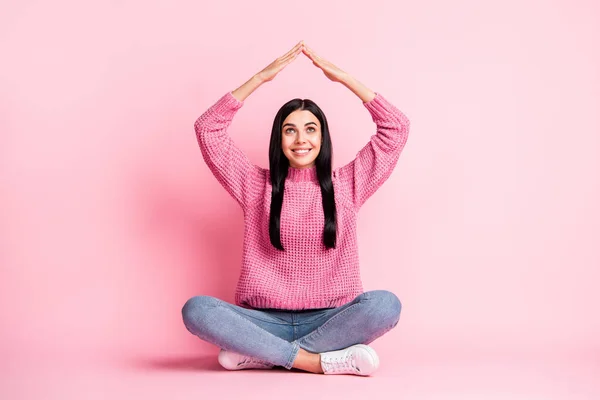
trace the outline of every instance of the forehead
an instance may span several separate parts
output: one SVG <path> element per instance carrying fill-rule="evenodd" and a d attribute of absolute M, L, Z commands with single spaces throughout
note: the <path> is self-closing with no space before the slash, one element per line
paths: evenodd
<path fill-rule="evenodd" d="M 303 126 L 306 122 L 314 122 L 318 125 L 320 125 L 317 117 L 311 112 L 307 110 L 296 110 L 288 115 L 282 124 L 288 123 L 292 123 Z"/>

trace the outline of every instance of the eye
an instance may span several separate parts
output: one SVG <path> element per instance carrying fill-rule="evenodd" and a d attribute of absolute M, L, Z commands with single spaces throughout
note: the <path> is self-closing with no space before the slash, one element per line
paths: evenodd
<path fill-rule="evenodd" d="M 309 127 L 308 130 L 309 132 L 313 132 L 316 130 L 312 127 Z"/>
<path fill-rule="evenodd" d="M 290 128 L 286 129 L 285 133 L 286 131 L 286 133 L 290 133 L 290 131 L 294 131 L 294 129 L 293 128 Z"/>

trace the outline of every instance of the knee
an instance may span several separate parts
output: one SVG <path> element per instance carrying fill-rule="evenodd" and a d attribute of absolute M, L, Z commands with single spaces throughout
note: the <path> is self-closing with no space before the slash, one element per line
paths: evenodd
<path fill-rule="evenodd" d="M 398 323 L 400 316 L 402 305 L 398 297 L 392 292 L 385 290 L 377 290 L 369 292 L 369 301 L 372 302 L 380 319 L 382 324 L 393 327 Z"/>
<path fill-rule="evenodd" d="M 195 296 L 186 301 L 182 309 L 182 315 L 185 326 L 193 333 L 199 329 L 200 329 L 209 312 L 217 306 L 220 301 L 214 297 L 201 295 L 203 296 Z"/>

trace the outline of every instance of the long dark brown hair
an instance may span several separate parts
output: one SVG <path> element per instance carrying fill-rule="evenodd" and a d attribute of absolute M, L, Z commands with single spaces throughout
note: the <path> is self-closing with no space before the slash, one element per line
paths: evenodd
<path fill-rule="evenodd" d="M 281 240 L 280 231 L 280 222 L 285 186 L 285 182 L 290 164 L 282 149 L 282 125 L 289 114 L 297 110 L 308 110 L 317 117 L 321 125 L 322 142 L 320 151 L 315 161 L 317 175 L 321 190 L 324 216 L 323 242 L 327 249 L 336 248 L 337 217 L 334 192 L 332 181 L 332 144 L 326 117 L 321 109 L 312 100 L 296 98 L 286 103 L 280 108 L 275 117 L 270 140 L 269 155 L 270 172 L 272 188 L 269 229 L 270 239 L 273 246 L 280 250 L 284 250 Z"/>

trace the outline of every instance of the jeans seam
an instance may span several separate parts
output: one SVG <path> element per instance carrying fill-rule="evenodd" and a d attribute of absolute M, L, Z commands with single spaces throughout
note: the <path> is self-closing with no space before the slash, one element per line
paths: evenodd
<path fill-rule="evenodd" d="M 312 332 L 305 336 L 301 338 L 299 338 L 297 342 L 299 343 L 313 338 L 313 336 L 317 336 L 321 335 L 323 330 L 325 330 L 328 325 L 338 317 L 343 315 L 348 312 L 348 311 L 353 309 L 361 303 L 355 303 L 350 306 L 344 310 L 342 312 L 338 313 L 325 322 L 324 324 L 320 326 Z"/>
<path fill-rule="evenodd" d="M 293 365 L 293 363 L 300 349 L 299 345 L 296 341 L 289 343 L 293 345 L 291 353 L 285 366 L 283 366 L 287 369 L 291 369 Z"/>
<path fill-rule="evenodd" d="M 231 305 L 226 303 L 224 304 L 215 305 L 218 306 L 226 307 L 228 308 L 234 312 L 237 313 L 239 312 L 250 318 L 253 318 L 259 320 L 263 322 L 268 323 L 287 326 L 291 324 L 287 323 L 275 322 L 272 321 L 257 317 L 253 315 L 245 313 L 244 311 L 236 309 L 230 306 Z"/>

